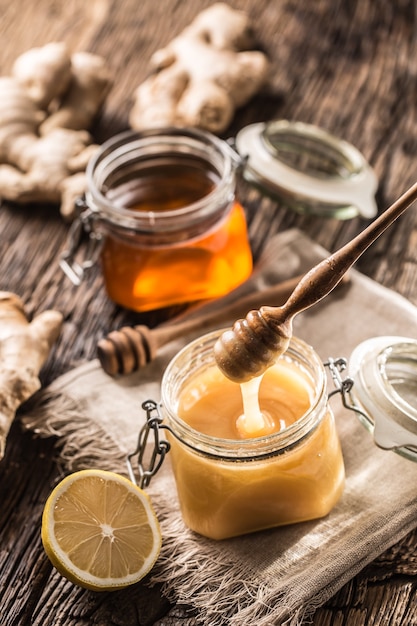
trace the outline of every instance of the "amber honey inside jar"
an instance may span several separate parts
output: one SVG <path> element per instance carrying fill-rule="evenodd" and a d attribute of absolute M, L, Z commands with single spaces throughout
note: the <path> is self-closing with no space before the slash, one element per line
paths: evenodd
<path fill-rule="evenodd" d="M 252 269 L 252 259 L 244 210 L 235 197 L 235 165 L 227 144 L 205 132 L 181 129 L 167 129 L 136 134 L 128 133 L 104 145 L 101 151 L 89 167 L 89 190 L 87 194 L 88 205 L 99 210 L 104 240 L 101 258 L 105 284 L 109 297 L 115 302 L 133 310 L 144 311 L 197 300 L 215 298 L 226 294 L 247 279 Z"/>
<path fill-rule="evenodd" d="M 329 406 L 325 386 L 324 368 L 314 350 L 294 337 L 286 354 L 265 373 L 259 388 L 259 405 L 271 421 L 269 431 L 261 436 L 251 437 L 236 427 L 243 409 L 240 385 L 225 378 L 214 363 L 213 346 L 220 333 L 214 332 L 192 343 L 176 356 L 166 370 L 162 384 L 162 403 L 165 419 L 175 436 L 170 437 L 172 462 L 183 519 L 190 528 L 213 539 L 222 539 L 278 526 L 319 518 L 329 513 L 342 494 L 344 485 L 344 465 L 333 414 Z"/>
<path fill-rule="evenodd" d="M 168 161 L 142 168 L 139 177 L 121 185 L 116 189 L 111 190 L 105 195 L 117 205 L 139 212 L 153 212 L 158 213 L 182 208 L 200 200 L 212 192 L 220 180 L 215 171 L 208 170 L 206 162 L 197 159 L 181 157 L 177 160 Z"/>

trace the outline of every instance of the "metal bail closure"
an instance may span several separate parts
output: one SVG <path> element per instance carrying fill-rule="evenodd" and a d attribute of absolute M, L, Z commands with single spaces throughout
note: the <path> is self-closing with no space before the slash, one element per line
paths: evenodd
<path fill-rule="evenodd" d="M 342 372 L 346 370 L 347 366 L 347 359 L 342 357 L 336 358 L 329 357 L 327 361 L 323 363 L 329 370 L 335 389 L 328 393 L 328 399 L 340 392 L 343 406 L 347 409 L 355 412 L 356 413 L 362 413 L 361 409 L 354 402 L 351 395 L 351 392 L 354 385 L 354 379 L 350 377 L 342 378 Z M 362 416 L 366 417 L 365 412 Z"/>
<path fill-rule="evenodd" d="M 139 433 L 138 442 L 135 451 L 128 455 L 126 460 L 130 479 L 141 488 L 147 487 L 150 483 L 151 479 L 159 470 L 165 458 L 166 453 L 170 450 L 170 443 L 160 437 L 160 428 L 170 429 L 162 424 L 163 419 L 160 414 L 158 404 L 152 400 L 147 400 L 142 405 L 142 409 L 146 411 L 146 421 Z M 132 462 L 137 455 L 137 465 L 139 478 L 137 482 Z M 151 432 L 153 436 L 153 445 L 150 451 L 148 443 Z M 144 458 L 147 453 L 148 459 Z"/>
<path fill-rule="evenodd" d="M 77 203 L 79 207 L 84 209 L 72 224 L 69 230 L 67 238 L 67 247 L 62 253 L 59 262 L 59 266 L 74 285 L 79 286 L 84 278 L 85 271 L 94 266 L 98 259 L 102 243 L 102 234 L 94 228 L 94 223 L 98 218 L 97 214 L 89 208 L 84 199 L 82 198 Z M 81 247 L 82 240 L 84 234 L 88 234 L 88 243 L 82 260 L 78 261 L 76 257 Z"/>
<path fill-rule="evenodd" d="M 264 191 L 283 200 L 285 204 L 300 213 L 347 219 L 358 215 L 371 220 L 378 212 L 374 196 L 377 188 L 377 180 L 376 175 L 363 156 L 354 146 L 313 125 L 283 120 L 266 123 L 258 123 L 245 127 L 237 134 L 235 142 L 236 148 L 240 155 L 248 159 L 243 172 L 244 178 Z"/>

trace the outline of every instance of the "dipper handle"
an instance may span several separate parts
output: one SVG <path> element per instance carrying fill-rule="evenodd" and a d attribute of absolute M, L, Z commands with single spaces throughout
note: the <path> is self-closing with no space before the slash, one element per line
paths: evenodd
<path fill-rule="evenodd" d="M 227 331 L 219 338 L 215 346 L 215 356 L 218 366 L 228 378 L 237 382 L 244 382 L 263 373 L 287 348 L 292 335 L 292 322 L 295 315 L 317 303 L 332 291 L 353 264 L 362 254 L 410 205 L 417 197 L 417 182 L 401 196 L 401 197 L 359 234 L 344 246 L 311 269 L 300 281 L 284 305 L 277 307 L 264 306 L 258 311 L 250 311 L 244 320 L 237 320 L 231 330 Z"/>

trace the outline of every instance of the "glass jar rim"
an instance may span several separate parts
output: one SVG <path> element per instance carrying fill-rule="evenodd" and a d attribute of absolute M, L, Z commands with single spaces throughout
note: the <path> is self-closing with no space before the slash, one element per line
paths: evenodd
<path fill-rule="evenodd" d="M 417 362 L 417 342 L 398 342 L 382 350 L 377 358 L 378 368 L 382 379 L 386 384 L 389 390 L 389 394 L 393 401 L 407 418 L 407 423 L 413 426 L 413 430 L 417 432 L 417 407 L 410 404 L 404 396 L 400 394 L 395 385 L 395 381 L 389 372 L 389 368 L 392 363 L 399 362 L 405 359 L 413 360 Z"/>
<path fill-rule="evenodd" d="M 170 430 L 183 444 L 207 456 L 219 458 L 225 461 L 248 460 L 253 457 L 259 460 L 286 452 L 306 438 L 319 425 L 324 401 L 327 405 L 326 376 L 324 366 L 319 357 L 312 347 L 299 338 L 292 337 L 287 352 L 279 358 L 290 360 L 303 359 L 305 365 L 309 366 L 315 377 L 313 392 L 310 397 L 310 405 L 308 410 L 294 422 L 280 431 L 260 437 L 248 439 L 228 439 L 216 437 L 202 433 L 194 429 L 177 415 L 168 395 L 173 392 L 174 386 L 171 380 L 176 368 L 183 373 L 183 368 L 177 365 L 184 359 L 190 367 L 194 362 L 190 357 L 192 350 L 204 349 L 213 351 L 214 343 L 225 329 L 220 329 L 208 333 L 192 341 L 179 351 L 170 362 L 164 372 L 161 385 L 161 402 L 163 414 L 168 415 Z M 194 359 L 200 366 L 204 365 L 201 355 Z M 214 354 L 212 360 L 209 364 L 214 365 Z M 171 428 L 174 423 L 175 429 Z"/>
<path fill-rule="evenodd" d="M 237 164 L 236 155 L 226 142 L 206 131 L 198 129 L 171 126 L 154 128 L 138 131 L 129 130 L 118 134 L 105 141 L 88 162 L 86 170 L 87 181 L 86 202 L 88 206 L 105 220 L 126 228 L 150 230 L 177 230 L 179 221 L 200 220 L 218 210 L 219 205 L 229 203 L 233 200 L 235 188 L 235 172 Z M 214 167 L 219 178 L 213 190 L 198 200 L 182 207 L 161 212 L 138 211 L 116 205 L 108 198 L 103 190 L 107 175 L 115 167 L 121 167 L 138 156 L 141 150 L 144 163 L 147 155 L 153 158 L 162 158 L 161 145 L 170 147 L 174 156 L 183 157 L 195 150 L 203 160 Z"/>

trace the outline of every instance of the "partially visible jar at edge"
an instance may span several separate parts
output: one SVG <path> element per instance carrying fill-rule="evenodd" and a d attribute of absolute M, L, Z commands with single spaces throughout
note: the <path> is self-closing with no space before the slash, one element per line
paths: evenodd
<path fill-rule="evenodd" d="M 141 133 L 127 132 L 105 143 L 87 168 L 88 185 L 86 199 L 88 206 L 99 215 L 99 228 L 104 236 L 101 258 L 105 286 L 110 299 L 131 310 L 144 311 L 199 300 L 221 297 L 249 278 L 252 268 L 252 259 L 244 210 L 235 197 L 235 176 L 236 162 L 228 145 L 218 138 L 198 130 L 169 128 L 146 131 Z"/>

